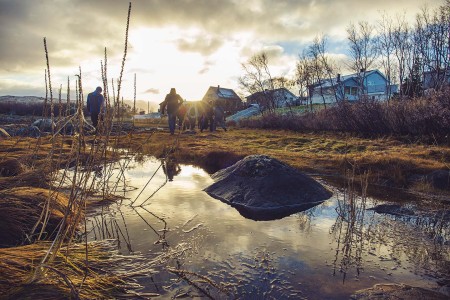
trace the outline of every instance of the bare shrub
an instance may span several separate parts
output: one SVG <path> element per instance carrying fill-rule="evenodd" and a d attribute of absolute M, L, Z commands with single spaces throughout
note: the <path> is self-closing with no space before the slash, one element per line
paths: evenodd
<path fill-rule="evenodd" d="M 366 136 L 377 136 L 390 135 L 420 137 L 432 137 L 442 141 L 448 139 L 450 124 L 450 87 L 441 92 L 428 97 L 409 99 L 396 99 L 386 102 L 364 98 L 354 102 L 340 101 L 333 106 L 316 112 L 309 112 L 301 115 L 269 113 L 259 117 L 242 120 L 238 123 L 241 127 L 290 130 L 297 131 L 331 131 L 348 132 Z"/>

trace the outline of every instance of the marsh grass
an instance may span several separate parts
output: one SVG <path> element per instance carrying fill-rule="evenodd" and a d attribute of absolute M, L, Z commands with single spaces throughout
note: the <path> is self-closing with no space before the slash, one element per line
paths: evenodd
<path fill-rule="evenodd" d="M 82 244 L 65 244 L 56 254 L 51 264 L 40 264 L 50 246 L 50 242 L 42 242 L 19 247 L 0 249 L 0 296 L 7 296 L 11 299 L 103 299 L 109 297 L 119 298 L 126 297 L 126 289 L 134 289 L 138 287 L 129 280 L 134 274 L 133 270 L 134 266 L 129 258 L 114 255 L 114 246 L 112 241 L 90 242 L 87 250 L 90 266 L 85 265 L 86 254 L 86 246 Z M 31 278 L 30 274 L 34 273 L 37 268 L 45 270 L 46 277 Z M 151 264 L 144 264 L 146 268 L 151 269 Z M 90 276 L 85 277 L 86 267 Z"/>
<path fill-rule="evenodd" d="M 114 161 L 123 156 L 123 152 L 113 146 L 121 137 L 112 135 L 112 119 L 115 114 L 114 108 L 119 101 L 120 89 L 126 54 L 131 7 L 130 2 L 128 11 L 125 41 L 125 49 L 116 98 L 110 106 L 108 91 L 105 87 L 105 96 L 107 108 L 104 120 L 95 133 L 85 119 L 83 104 L 83 75 L 80 67 L 76 82 L 76 106 L 73 112 L 63 108 L 60 85 L 58 105 L 53 103 L 49 56 L 45 37 L 44 46 L 47 68 L 45 73 L 46 87 L 46 96 L 43 116 L 52 119 L 51 134 L 36 139 L 19 137 L 0 140 L 0 164 L 1 168 L 0 187 L 1 224 L 2 242 L 9 242 L 8 246 L 26 244 L 30 245 L 2 249 L 0 290 L 7 297 L 29 298 L 34 297 L 87 299 L 108 298 L 118 291 L 125 292 L 121 287 L 124 283 L 123 279 L 129 278 L 126 273 L 119 276 L 105 275 L 103 268 L 117 269 L 113 261 L 119 257 L 106 253 L 112 250 L 111 246 L 89 243 L 85 241 L 83 245 L 74 245 L 74 239 L 79 235 L 81 226 L 86 228 L 86 212 L 89 205 L 102 205 L 118 199 L 114 194 L 114 189 L 123 178 L 111 180 L 112 171 L 110 162 Z M 72 125 L 74 134 L 70 136 L 61 136 L 67 124 Z M 106 48 L 105 50 L 105 65 L 101 66 L 103 81 L 107 83 Z M 124 157 L 130 159 L 132 154 L 128 152 Z M 66 91 L 70 92 L 70 79 Z M 123 164 L 122 171 L 128 164 Z"/>
<path fill-rule="evenodd" d="M 49 198 L 52 205 L 49 208 L 49 218 L 45 227 L 45 237 L 50 238 L 63 218 L 65 209 L 68 204 L 68 198 L 64 194 L 58 193 L 53 193 L 47 189 L 32 187 L 17 187 L 9 189 L 0 190 L 0 229 L 1 247 L 18 245 L 32 241 L 35 239 L 33 231 L 37 232 L 41 230 L 42 222 L 39 221 L 41 215 L 42 209 Z"/>
<path fill-rule="evenodd" d="M 368 172 L 369 191 L 380 190 L 384 187 L 401 189 L 412 192 L 418 178 L 422 178 L 435 170 L 447 170 L 450 162 L 450 148 L 436 144 L 432 145 L 406 142 L 391 137 L 369 138 L 356 137 L 348 134 L 314 133 L 301 133 L 290 131 L 232 128 L 227 132 L 206 132 L 189 135 L 180 134 L 172 155 L 180 162 L 191 163 L 205 168 L 208 172 L 212 173 L 247 155 L 260 154 L 268 155 L 283 161 L 296 168 L 316 176 L 325 176 L 330 180 L 341 179 L 342 185 L 346 178 L 344 170 L 350 168 L 353 163 L 358 166 L 354 176 L 358 178 Z M 152 140 L 147 140 L 149 133 L 135 133 L 124 138 L 116 145 L 157 157 L 164 157 L 168 145 L 174 144 L 171 136 L 164 132 L 151 132 Z"/>
<path fill-rule="evenodd" d="M 281 113 L 272 113 L 239 121 L 239 127 L 291 130 L 299 132 L 318 131 L 335 132 L 346 132 L 366 137 L 397 136 L 415 141 L 419 140 L 430 143 L 437 139 L 441 143 L 449 144 L 448 130 L 450 126 L 450 87 L 446 88 L 428 97 L 408 99 L 396 99 L 386 102 L 364 98 L 354 102 L 341 101 L 332 106 L 318 111 L 301 114 Z"/>

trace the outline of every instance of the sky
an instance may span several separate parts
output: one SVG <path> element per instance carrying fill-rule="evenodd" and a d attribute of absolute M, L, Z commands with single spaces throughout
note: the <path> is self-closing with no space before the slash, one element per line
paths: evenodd
<path fill-rule="evenodd" d="M 345 61 L 347 50 L 346 29 L 350 24 L 365 20 L 374 25 L 384 12 L 393 17 L 404 14 L 412 24 L 417 13 L 426 6 L 431 9 L 443 4 L 445 0 L 376 0 L 148 0 L 134 0 L 132 4 L 126 61 L 124 67 L 121 95 L 126 99 L 134 99 L 134 77 L 136 73 L 136 98 L 156 104 L 162 101 L 173 86 L 185 100 L 201 100 L 210 85 L 233 89 L 240 94 L 238 78 L 243 75 L 242 65 L 253 55 L 263 51 L 269 53 L 269 66 L 273 76 L 289 76 L 293 74 L 298 57 L 317 35 L 327 35 L 329 56 Z M 111 91 L 111 80 L 116 81 L 119 76 L 124 52 L 126 23 L 129 1 L 113 0 L 0 0 L 0 95 L 29 96 L 45 96 L 45 74 L 46 64 L 43 37 L 47 42 L 53 96 L 57 97 L 61 84 L 64 96 L 69 78 L 72 98 L 74 98 L 76 75 L 81 67 L 84 96 L 101 84 L 101 62 L 107 49 L 107 73 Z"/>

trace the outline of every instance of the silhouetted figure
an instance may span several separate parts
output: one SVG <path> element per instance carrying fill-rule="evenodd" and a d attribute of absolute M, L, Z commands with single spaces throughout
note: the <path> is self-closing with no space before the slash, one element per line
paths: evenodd
<path fill-rule="evenodd" d="M 175 131 L 176 121 L 178 108 L 182 104 L 183 100 L 180 95 L 177 94 L 175 88 L 171 88 L 170 93 L 166 95 L 165 99 L 162 103 L 161 109 L 161 113 L 164 114 L 165 112 L 166 106 L 167 108 L 168 120 L 169 130 L 171 135 L 173 135 Z"/>
<path fill-rule="evenodd" d="M 171 159 L 169 159 L 164 161 L 163 168 L 164 173 L 167 175 L 168 181 L 173 181 L 174 176 L 178 175 L 181 171 L 181 169 L 179 165 L 173 160 Z"/>
<path fill-rule="evenodd" d="M 186 128 L 186 124 L 182 124 L 185 123 L 187 108 L 185 104 L 180 104 L 179 108 L 178 109 L 176 114 L 177 116 L 178 122 L 178 126 L 179 130 L 185 130 Z"/>
<path fill-rule="evenodd" d="M 97 87 L 95 91 L 91 93 L 88 94 L 87 101 L 87 109 L 89 112 L 91 116 L 91 120 L 93 124 L 93 126 L 97 129 L 99 117 L 100 114 L 100 120 L 101 122 L 103 118 L 102 115 L 104 111 L 104 98 L 102 94 L 102 89 L 101 87 Z"/>
<path fill-rule="evenodd" d="M 219 126 L 225 131 L 227 131 L 227 129 L 225 125 L 225 116 L 224 109 L 220 102 L 219 101 L 215 101 L 214 106 L 214 130 L 216 130 L 217 126 Z"/>
<path fill-rule="evenodd" d="M 187 110 L 185 121 L 187 124 L 187 126 L 185 126 L 191 130 L 195 130 L 197 120 L 199 116 L 198 115 L 198 109 L 196 104 L 191 104 Z"/>
<path fill-rule="evenodd" d="M 203 132 L 203 130 L 208 128 L 209 125 L 210 132 L 214 131 L 214 113 L 213 102 L 211 101 L 209 101 L 209 103 L 205 105 L 204 110 L 201 121 L 201 132 Z"/>

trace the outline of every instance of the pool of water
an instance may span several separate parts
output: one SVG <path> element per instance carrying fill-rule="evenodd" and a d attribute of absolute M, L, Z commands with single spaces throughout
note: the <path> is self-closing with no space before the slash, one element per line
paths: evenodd
<path fill-rule="evenodd" d="M 108 206 L 95 209 L 88 218 L 88 240 L 116 239 L 119 254 L 144 258 L 146 265 L 145 275 L 135 279 L 143 288 L 139 291 L 164 298 L 181 297 L 200 297 L 222 299 L 346 299 L 357 290 L 370 287 L 377 283 L 401 283 L 428 288 L 437 289 L 448 280 L 450 253 L 448 224 L 429 219 L 410 218 L 377 214 L 368 209 L 378 202 L 374 199 L 353 198 L 351 202 L 347 195 L 334 189 L 334 196 L 319 206 L 281 219 L 268 221 L 256 221 L 244 218 L 232 207 L 206 194 L 203 189 L 213 182 L 208 173 L 196 167 L 188 165 L 176 165 L 166 166 L 158 159 L 148 159 L 141 162 L 131 162 L 123 173 L 117 167 L 109 179 L 121 182 L 116 192 L 125 198 Z"/>

